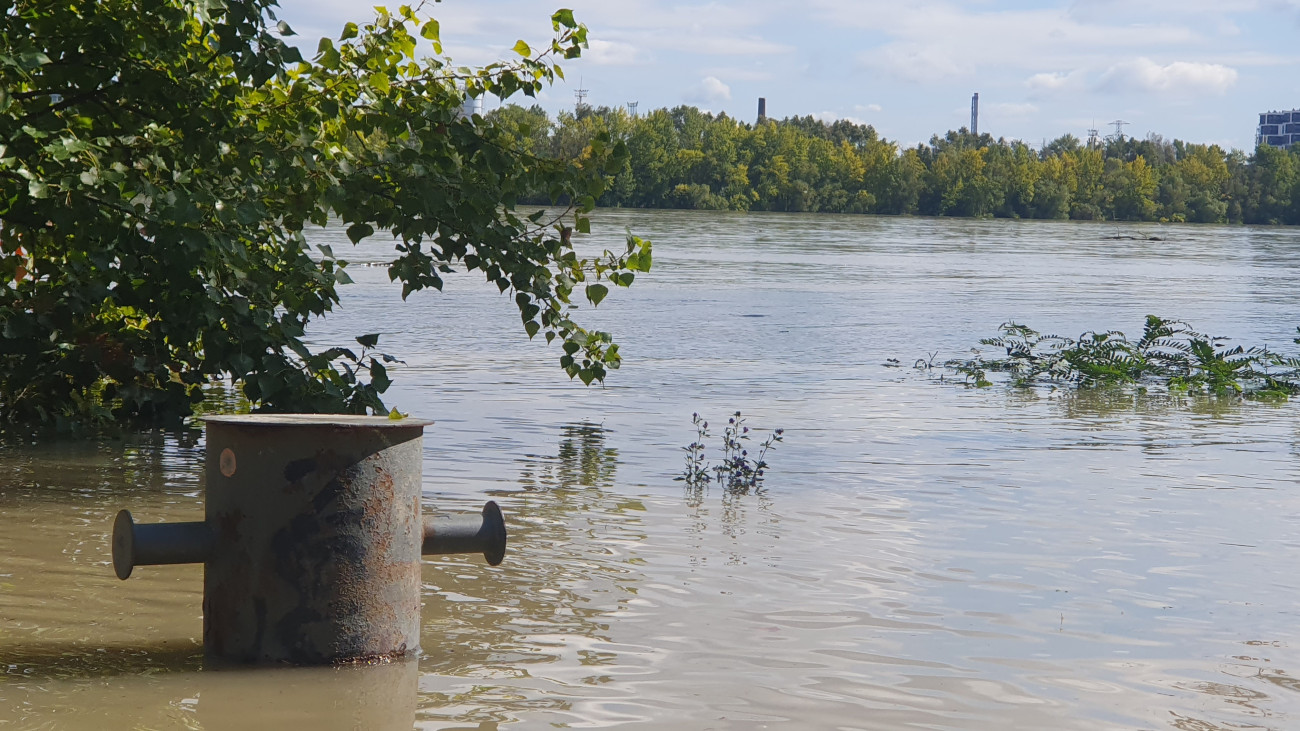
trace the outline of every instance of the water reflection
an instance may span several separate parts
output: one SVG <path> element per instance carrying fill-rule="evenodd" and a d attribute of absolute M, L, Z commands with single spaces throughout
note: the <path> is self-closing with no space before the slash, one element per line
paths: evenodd
<path fill-rule="evenodd" d="M 370 666 L 241 670 L 220 670 L 204 673 L 195 679 L 193 695 L 179 703 L 188 708 L 203 731 L 246 731 L 251 728 L 278 729 L 408 731 L 415 726 L 419 666 L 413 660 Z"/>
<path fill-rule="evenodd" d="M 607 490 L 613 487 L 618 463 L 618 450 L 605 445 L 608 431 L 600 424 L 580 423 L 561 426 L 561 437 L 556 454 L 552 456 L 526 455 L 521 461 L 519 483 L 528 489 L 565 490 L 576 488 L 594 488 Z"/>
<path fill-rule="evenodd" d="M 124 439 L 56 440 L 29 445 L 0 445 L 0 505 L 40 495 L 42 499 L 71 500 L 80 503 L 138 491 L 197 486 L 203 457 L 200 446 L 201 432 L 196 429 L 182 429 L 168 432 L 158 431 L 132 435 Z"/>
<path fill-rule="evenodd" d="M 611 635 L 610 617 L 635 601 L 638 584 L 644 579 L 635 556 L 636 547 L 648 538 L 639 517 L 646 509 L 642 502 L 610 491 L 616 480 L 619 450 L 607 444 L 611 432 L 591 422 L 561 426 L 554 454 L 531 454 L 520 460 L 517 484 L 490 492 L 506 512 L 511 534 L 506 563 L 491 572 L 455 556 L 431 561 L 425 574 L 424 657 L 421 661 L 421 719 L 477 724 L 488 729 L 544 708 L 557 718 L 618 718 L 602 705 L 602 689 L 621 675 L 634 672 L 656 654 L 653 649 L 619 642 Z"/>
<path fill-rule="evenodd" d="M 0 675 L 0 694 L 9 706 L 0 710 L 0 726 L 10 722 L 21 728 L 94 729 L 117 728 L 195 728 L 207 731 L 304 728 L 328 730 L 374 729 L 378 731 L 407 731 L 415 726 L 418 672 L 415 661 L 379 665 L 314 668 L 202 669 L 201 648 L 169 649 L 160 645 L 128 648 L 70 648 L 62 654 L 53 648 L 22 654 L 18 664 L 39 671 Z"/>
<path fill-rule="evenodd" d="M 153 642 L 127 645 L 113 644 L 96 645 L 78 642 L 35 644 L 20 644 L 6 647 L 0 657 L 1 666 L 0 686 L 11 686 L 57 680 L 83 679 L 176 672 L 195 671 L 202 667 L 203 654 L 201 645 L 179 640 L 158 640 Z"/>

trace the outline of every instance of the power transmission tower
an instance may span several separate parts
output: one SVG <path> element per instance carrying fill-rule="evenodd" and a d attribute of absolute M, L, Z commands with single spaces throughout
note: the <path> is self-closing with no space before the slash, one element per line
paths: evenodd
<path fill-rule="evenodd" d="M 581 109 L 587 106 L 585 100 L 590 90 L 583 88 L 579 88 L 574 90 L 575 100 L 575 112 L 581 111 Z M 582 87 L 582 78 L 580 77 L 579 87 Z"/>
<path fill-rule="evenodd" d="M 1115 127 L 1115 132 L 1112 138 L 1122 142 L 1124 138 L 1123 127 L 1132 123 L 1119 119 L 1107 123 Z"/>
<path fill-rule="evenodd" d="M 639 101 L 632 101 L 627 103 L 627 108 L 631 117 L 637 117 Z"/>

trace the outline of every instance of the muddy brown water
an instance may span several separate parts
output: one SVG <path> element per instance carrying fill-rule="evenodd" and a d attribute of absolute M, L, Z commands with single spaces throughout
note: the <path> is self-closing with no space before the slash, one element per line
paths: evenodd
<path fill-rule="evenodd" d="M 1182 317 L 1201 329 L 1287 350 L 1300 319 L 1300 230 L 603 211 L 595 219 L 595 244 L 618 247 L 625 226 L 656 241 L 656 269 L 606 301 L 590 321 L 617 331 L 627 363 L 600 389 L 569 383 L 555 365 L 559 350 L 524 338 L 510 299 L 471 279 L 453 276 L 445 294 L 419 293 L 403 304 L 380 266 L 389 245 L 374 239 L 353 250 L 334 228 L 311 234 L 354 262 L 343 306 L 311 332 L 321 346 L 380 331 L 381 348 L 403 359 L 389 401 L 435 423 L 425 435 L 426 510 L 473 511 L 488 497 L 502 504 L 512 531 L 505 565 L 494 569 L 462 556 L 429 561 L 424 569 L 423 657 L 386 667 L 245 670 L 203 668 L 199 566 L 147 567 L 120 583 L 109 565 L 108 533 L 113 512 L 128 506 L 140 521 L 201 518 L 203 436 L 197 431 L 92 442 L 7 446 L 0 451 L 0 727 L 23 729 L 482 729 L 539 727 L 965 729 L 1290 729 L 1300 724 L 1300 406 L 957 388 L 885 361 L 956 357 L 1006 319 L 1070 335 L 1095 327 L 1138 331 L 1146 313 Z M 717 424 L 738 408 L 758 430 L 785 428 L 762 494 L 730 496 L 716 487 L 695 492 L 676 482 L 695 411 Z M 1112 240 L 1136 231 L 1165 241 Z"/>

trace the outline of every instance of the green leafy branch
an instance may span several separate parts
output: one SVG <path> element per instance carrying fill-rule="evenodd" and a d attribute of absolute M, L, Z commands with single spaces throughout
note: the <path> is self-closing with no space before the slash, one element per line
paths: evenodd
<path fill-rule="evenodd" d="M 1200 333 L 1184 322 L 1148 315 L 1142 336 L 1135 342 L 1119 331 L 1085 332 L 1076 339 L 1042 333 L 1011 321 L 1000 326 L 998 335 L 980 340 L 981 344 L 998 348 L 1006 356 L 986 360 L 977 349 L 970 358 L 947 361 L 946 367 L 960 375 L 968 385 L 983 387 L 993 385 L 986 375 L 991 372 L 1007 374 L 1014 385 L 1024 387 L 1040 384 L 1070 384 L 1084 389 L 1133 385 L 1144 386 L 1158 385 L 1175 392 L 1262 399 L 1286 398 L 1300 392 L 1300 358 L 1281 355 L 1265 347 L 1232 346 L 1227 338 Z"/>
<path fill-rule="evenodd" d="M 352 241 L 386 232 L 396 244 L 389 274 L 406 296 L 425 288 L 441 289 L 443 277 L 458 268 L 477 272 L 516 301 L 528 335 L 563 341 L 562 368 L 589 384 L 620 363 L 611 335 L 586 329 L 574 320 L 574 286 L 592 306 L 651 266 L 650 243 L 630 236 L 625 254 L 578 258 L 571 236 L 590 231 L 588 215 L 627 148 L 607 136 L 593 141 L 581 160 L 540 160 L 521 152 L 497 122 L 462 114 L 466 95 L 535 93 L 563 73 L 554 60 L 578 57 L 587 33 L 566 10 L 552 16 L 553 39 L 548 48 L 515 47 L 522 58 L 476 70 L 453 68 L 441 52 L 438 24 L 408 7 L 345 27 L 338 42 L 324 40 L 310 61 L 280 40 L 293 31 L 273 19 L 273 1 L 156 0 L 145 13 L 138 0 L 109 0 L 90 4 L 17 2 L 0 23 L 0 248 L 23 247 L 27 258 L 0 257 L 0 423 L 168 422 L 190 413 L 212 379 L 235 381 L 258 410 L 386 411 L 381 397 L 390 382 L 385 355 L 337 347 L 314 354 L 302 341 L 306 326 L 339 303 L 338 287 L 351 281 L 341 258 L 310 256 L 303 228 L 341 221 Z M 520 195 L 541 190 L 565 210 L 560 220 L 515 212 Z M 419 38 L 431 42 L 435 57 L 416 57 Z"/>

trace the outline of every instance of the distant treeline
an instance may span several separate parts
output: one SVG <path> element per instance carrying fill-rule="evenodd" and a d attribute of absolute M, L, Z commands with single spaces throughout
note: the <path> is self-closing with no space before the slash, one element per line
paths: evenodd
<path fill-rule="evenodd" d="M 602 131 L 626 143 L 631 154 L 597 203 L 625 207 L 899 214 L 1058 219 L 1271 223 L 1300 224 L 1300 154 L 1262 146 L 1252 154 L 1158 137 L 1108 139 L 1091 148 L 1069 133 L 1036 150 L 1021 141 L 955 131 L 906 150 L 878 135 L 874 128 L 841 120 L 829 124 L 807 116 L 749 124 L 682 105 L 632 118 L 623 109 L 584 108 L 577 114 L 562 112 L 552 120 L 541 107 L 506 106 L 489 113 L 527 151 L 535 155 L 580 161 L 591 140 Z M 540 190 L 528 202 L 550 202 Z"/>

